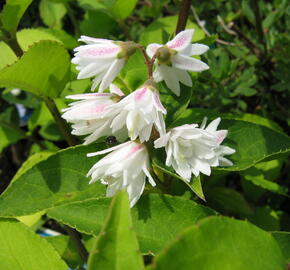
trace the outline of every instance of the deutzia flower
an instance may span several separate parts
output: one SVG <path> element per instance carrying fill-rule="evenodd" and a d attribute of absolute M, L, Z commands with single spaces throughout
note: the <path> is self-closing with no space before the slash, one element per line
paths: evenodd
<path fill-rule="evenodd" d="M 221 119 L 218 118 L 213 121 L 205 128 L 206 122 L 206 118 L 203 122 L 200 128 L 195 124 L 180 126 L 172 129 L 165 135 L 155 141 L 155 148 L 165 147 L 167 155 L 166 162 L 166 166 L 172 166 L 180 176 L 190 181 L 192 173 L 196 176 L 198 176 L 200 172 L 206 175 L 211 175 L 211 167 L 224 166 L 230 166 L 234 163 L 224 157 L 224 155 L 229 155 L 235 153 L 235 150 L 227 146 L 222 146 L 221 144 L 227 135 L 227 130 L 216 130 L 219 124 Z"/>
<path fill-rule="evenodd" d="M 156 185 L 149 171 L 149 156 L 146 147 L 142 144 L 132 141 L 130 141 L 114 147 L 98 152 L 87 154 L 88 157 L 110 153 L 97 162 L 90 170 L 86 176 L 91 176 L 90 184 L 100 180 L 102 184 L 109 185 L 107 186 L 106 197 L 112 197 L 119 190 L 126 189 L 129 195 L 130 205 L 132 208 L 140 197 L 144 190 L 146 177 L 148 177 L 149 182 L 152 186 Z"/>
<path fill-rule="evenodd" d="M 81 36 L 80 41 L 86 43 L 86 45 L 82 45 L 74 49 L 75 53 L 72 63 L 77 65 L 76 69 L 80 71 L 77 78 L 80 79 L 95 77 L 91 88 L 92 92 L 100 83 L 99 92 L 103 92 L 107 88 L 117 75 L 124 65 L 128 57 L 133 53 L 134 53 L 136 48 L 135 43 L 131 42 L 111 41 L 111 40 L 95 38 L 85 36 Z"/>
<path fill-rule="evenodd" d="M 128 132 L 129 137 L 134 141 L 138 136 L 141 142 L 141 143 L 149 140 L 153 126 L 154 126 L 159 133 L 161 135 L 165 134 L 165 125 L 163 117 L 163 114 L 166 114 L 166 110 L 162 105 L 160 101 L 158 92 L 153 85 L 154 83 L 151 81 L 147 81 L 144 86 L 138 89 L 127 96 L 113 106 L 111 106 L 112 113 L 115 111 L 119 111 L 118 115 L 114 119 L 111 124 L 112 132 L 116 132 L 122 128 L 126 125 Z"/>
<path fill-rule="evenodd" d="M 200 55 L 206 52 L 210 48 L 207 46 L 202 44 L 194 43 L 196 44 L 191 44 L 192 37 L 194 33 L 193 29 L 183 31 L 178 34 L 170 41 L 163 45 L 155 43 L 148 45 L 146 49 L 148 56 L 152 58 L 156 53 L 156 62 L 155 60 L 156 67 L 154 72 L 153 77 L 156 82 L 165 81 L 166 85 L 178 96 L 180 95 L 180 87 L 179 82 L 190 87 L 192 86 L 192 80 L 190 76 L 187 72 L 188 71 L 198 72 L 209 69 L 208 65 L 201 61 L 197 59 L 189 57 L 195 55 Z"/>
<path fill-rule="evenodd" d="M 122 91 L 118 88 L 112 84 L 110 86 L 110 93 L 98 93 L 78 94 L 65 97 L 69 99 L 80 100 L 69 104 L 69 108 L 64 109 L 62 117 L 67 121 L 73 123 L 72 127 L 73 129 L 72 134 L 80 136 L 83 135 L 90 135 L 85 138 L 84 144 L 89 144 L 103 136 L 113 135 L 110 126 L 115 115 L 112 112 L 108 113 L 108 109 L 110 105 L 114 104 L 124 95 Z"/>

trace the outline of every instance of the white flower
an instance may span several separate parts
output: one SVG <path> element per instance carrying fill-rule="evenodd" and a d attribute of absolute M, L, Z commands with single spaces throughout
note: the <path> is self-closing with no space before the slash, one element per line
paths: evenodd
<path fill-rule="evenodd" d="M 130 201 L 130 206 L 133 207 L 140 197 L 145 187 L 145 180 L 147 176 L 152 187 L 156 185 L 152 177 L 149 172 L 149 158 L 147 150 L 145 146 L 139 143 L 132 141 L 130 141 L 102 151 L 86 155 L 89 157 L 104 154 L 112 152 L 100 160 L 90 169 L 87 176 L 91 176 L 90 184 L 100 180 L 102 184 L 108 185 L 106 193 L 106 196 L 111 197 L 119 190 L 125 189 L 128 192 Z"/>
<path fill-rule="evenodd" d="M 180 96 L 180 87 L 179 82 L 180 82 L 190 87 L 192 86 L 192 80 L 190 76 L 187 72 L 188 71 L 198 72 L 209 69 L 208 65 L 201 61 L 189 56 L 196 55 L 200 55 L 206 52 L 210 48 L 207 46 L 202 44 L 194 43 L 196 44 L 191 44 L 192 37 L 194 33 L 194 29 L 190 29 L 181 32 L 174 37 L 174 39 L 168 42 L 164 45 L 154 43 L 147 46 L 146 51 L 149 57 L 153 57 L 157 52 L 156 66 L 153 77 L 156 82 L 159 82 L 164 80 L 166 84 L 176 95 Z"/>
<path fill-rule="evenodd" d="M 158 92 L 154 87 L 145 84 L 145 85 L 124 98 L 115 105 L 110 107 L 112 113 L 115 111 L 116 116 L 112 122 L 111 127 L 113 132 L 117 132 L 117 131 L 125 126 L 127 127 L 129 137 L 134 141 L 138 136 L 141 142 L 141 143 L 149 140 L 153 126 L 154 126 L 159 133 L 161 135 L 165 134 L 165 123 L 163 118 L 163 114 L 166 114 L 166 110 L 162 105 L 160 101 Z"/>
<path fill-rule="evenodd" d="M 108 108 L 118 100 L 123 94 L 121 90 L 115 86 L 111 84 L 110 87 L 110 93 L 97 93 L 79 94 L 67 96 L 66 98 L 77 100 L 81 100 L 69 104 L 69 108 L 63 109 L 64 112 L 62 116 L 66 121 L 73 123 L 72 127 L 73 129 L 72 134 L 80 136 L 83 135 L 90 135 L 85 138 L 84 144 L 89 144 L 103 136 L 107 136 L 112 135 L 112 132 L 110 126 L 115 115 L 111 112 L 108 112 Z"/>
<path fill-rule="evenodd" d="M 232 154 L 236 151 L 229 147 L 220 145 L 227 135 L 227 130 L 216 130 L 221 120 L 219 117 L 213 121 L 205 128 L 206 118 L 203 122 L 200 128 L 195 124 L 180 126 L 172 129 L 165 135 L 155 141 L 155 148 L 165 147 L 167 155 L 166 162 L 166 166 L 172 166 L 180 176 L 190 181 L 192 173 L 193 175 L 198 176 L 200 172 L 206 175 L 210 175 L 211 171 L 211 167 L 224 166 L 230 166 L 234 164 L 223 156 Z"/>
<path fill-rule="evenodd" d="M 120 41 L 116 42 L 109 40 L 105 39 L 93 38 L 85 36 L 80 36 L 82 37 L 78 40 L 86 43 L 86 45 L 82 45 L 76 48 L 75 49 L 75 56 L 72 60 L 72 63 L 77 65 L 76 69 L 80 71 L 77 78 L 80 79 L 89 78 L 95 76 L 91 90 L 93 90 L 100 84 L 99 88 L 99 92 L 103 92 L 107 88 L 117 75 L 124 65 L 128 56 L 134 52 L 135 48 L 134 43 L 130 42 L 122 42 Z"/>

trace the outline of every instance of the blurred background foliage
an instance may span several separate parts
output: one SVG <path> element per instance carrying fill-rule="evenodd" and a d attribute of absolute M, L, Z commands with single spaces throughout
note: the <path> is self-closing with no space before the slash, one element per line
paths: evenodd
<path fill-rule="evenodd" d="M 193 0 L 186 28 L 195 28 L 194 42 L 208 44 L 211 49 L 203 56 L 203 60 L 209 64 L 210 70 L 194 75 L 194 84 L 190 106 L 195 113 L 192 122 L 199 122 L 201 115 L 208 115 L 210 119 L 220 114 L 223 118 L 232 117 L 266 126 L 279 132 L 289 133 L 290 117 L 289 105 L 290 99 L 290 60 L 289 56 L 290 44 L 290 3 L 286 0 L 261 1 L 249 0 L 236 1 L 232 0 L 199 1 Z M 142 0 L 138 1 L 106 0 L 34 0 L 21 19 L 16 35 L 20 48 L 25 51 L 38 40 L 53 40 L 62 44 L 72 55 L 74 47 L 78 46 L 77 38 L 83 35 L 119 40 L 132 40 L 146 45 L 152 42 L 164 43 L 174 35 L 180 4 L 178 0 Z M 207 205 L 225 215 L 246 219 L 266 230 L 290 230 L 290 203 L 288 190 L 290 186 L 289 161 L 286 156 L 275 160 L 264 161 L 244 171 L 225 174 L 217 171 L 210 177 L 203 177 L 202 181 Z M 22 163 L 34 154 L 41 152 L 49 154 L 67 146 L 52 116 L 44 103 L 33 94 L 16 89 L 6 88 L 1 90 L 0 107 L 0 191 L 4 190 Z M 146 78 L 146 70 L 141 56 L 138 52 L 130 60 L 116 82 L 126 93 L 133 90 Z M 69 94 L 88 92 L 90 87 L 90 79 L 76 81 L 76 70 L 71 66 L 71 79 L 59 97 L 55 100 L 59 109 L 66 107 L 67 101 L 63 98 Z M 0 45 L 0 69 L 15 62 L 17 58 L 11 49 L 1 40 Z M 192 196 L 183 184 L 173 179 L 170 193 L 187 197 Z M 5 1 L 0 1 L 2 9 Z M 215 112 L 207 112 L 208 108 Z"/>

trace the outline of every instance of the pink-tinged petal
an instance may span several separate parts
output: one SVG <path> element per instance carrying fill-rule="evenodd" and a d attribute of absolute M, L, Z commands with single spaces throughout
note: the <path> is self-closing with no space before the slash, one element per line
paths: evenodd
<path fill-rule="evenodd" d="M 160 100 L 159 94 L 157 92 L 153 92 L 153 99 L 156 106 L 163 114 L 166 114 L 167 112 L 165 108 L 163 106 Z"/>
<path fill-rule="evenodd" d="M 123 91 L 114 84 L 110 84 L 109 88 L 110 92 L 110 93 L 115 94 L 119 96 L 124 96 L 124 95 Z"/>
<path fill-rule="evenodd" d="M 130 150 L 125 158 L 127 158 L 134 154 L 135 153 L 145 148 L 143 146 L 142 144 L 136 144 L 138 145 L 134 145 Z"/>
<path fill-rule="evenodd" d="M 101 43 L 108 43 L 108 44 L 112 43 L 112 41 L 107 39 L 98 38 L 94 38 L 87 36 L 83 35 L 77 40 L 80 41 L 84 42 L 88 44 Z"/>
<path fill-rule="evenodd" d="M 179 33 L 175 36 L 173 40 L 169 41 L 167 44 L 168 47 L 175 50 L 180 51 L 186 48 L 191 42 L 193 34 L 194 34 L 194 30 L 192 29 L 188 29 L 190 30 L 185 30 Z"/>
<path fill-rule="evenodd" d="M 109 148 L 104 150 L 92 153 L 89 153 L 88 152 L 87 157 L 91 157 L 104 154 L 111 152 L 115 150 L 117 150 L 133 142 L 129 141 L 127 142 L 126 142 L 122 144 Z"/>
<path fill-rule="evenodd" d="M 86 94 L 81 94 L 69 95 L 65 97 L 68 99 L 79 100 L 94 99 L 100 97 L 110 97 L 113 95 L 109 93 L 84 93 Z"/>
<path fill-rule="evenodd" d="M 74 55 L 77 56 L 78 56 L 85 57 L 83 56 L 92 57 L 113 57 L 117 55 L 119 53 L 120 49 L 121 48 L 116 45 L 112 44 L 110 44 L 105 46 L 103 45 L 88 45 L 80 46 L 74 50 L 78 52 Z"/>
<path fill-rule="evenodd" d="M 209 50 L 209 47 L 203 44 L 194 43 L 196 44 L 192 44 L 190 50 L 190 55 L 189 53 L 190 57 L 192 55 L 200 55 L 204 53 Z"/>
<path fill-rule="evenodd" d="M 160 65 L 159 67 L 160 73 L 161 73 L 168 88 L 171 89 L 178 97 L 180 94 L 180 88 L 179 81 L 177 77 L 172 68 L 166 65 Z"/>
<path fill-rule="evenodd" d="M 182 55 L 178 54 L 173 57 L 172 58 L 172 62 L 173 66 L 180 69 L 185 70 L 196 72 L 204 71 L 205 70 L 209 69 L 209 66 L 203 62 L 194 58 L 189 57 Z"/>
<path fill-rule="evenodd" d="M 214 132 L 216 131 L 219 124 L 221 120 L 221 118 L 219 117 L 214 120 L 207 126 L 205 130 L 210 132 Z"/>
<path fill-rule="evenodd" d="M 191 87 L 192 85 L 192 79 L 188 73 L 187 72 L 187 71 L 174 68 L 176 74 L 180 82 L 187 86 Z"/>
<path fill-rule="evenodd" d="M 123 67 L 125 63 L 125 59 L 115 59 L 111 66 L 106 73 L 103 78 L 101 83 L 99 87 L 99 92 L 103 92 L 111 83 L 115 78 L 119 72 Z"/>
<path fill-rule="evenodd" d="M 146 52 L 149 57 L 152 58 L 158 49 L 158 48 L 162 47 L 162 45 L 155 43 L 151 43 L 153 44 L 149 44 L 146 49 Z"/>
<path fill-rule="evenodd" d="M 140 102 L 145 96 L 148 90 L 148 88 L 144 87 L 140 89 L 136 91 L 135 91 L 134 95 L 134 99 L 136 102 Z"/>
<path fill-rule="evenodd" d="M 228 131 L 226 130 L 220 130 L 216 132 L 216 142 L 219 144 L 221 144 L 226 137 L 228 133 Z"/>

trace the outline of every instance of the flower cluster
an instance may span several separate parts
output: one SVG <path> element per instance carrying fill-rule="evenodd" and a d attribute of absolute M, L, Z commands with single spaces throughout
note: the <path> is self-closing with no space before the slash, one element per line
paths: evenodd
<path fill-rule="evenodd" d="M 192 175 L 197 176 L 201 173 L 210 175 L 211 167 L 232 165 L 232 162 L 223 156 L 236 152 L 232 148 L 221 145 L 227 134 L 227 130 L 217 130 L 221 118 L 214 119 L 206 128 L 206 118 L 200 127 L 196 124 L 189 124 L 166 130 L 164 118 L 166 111 L 160 100 L 157 83 L 164 80 L 166 85 L 175 95 L 180 96 L 180 83 L 192 87 L 192 80 L 188 71 L 199 72 L 209 68 L 207 64 L 191 56 L 201 55 L 209 49 L 206 45 L 190 43 L 195 30 L 184 30 L 164 45 L 156 44 L 149 44 L 143 52 L 155 67 L 154 73 L 145 83 L 127 96 L 117 86 L 112 83 L 128 59 L 141 45 L 129 42 L 114 41 L 83 36 L 79 40 L 87 44 L 76 48 L 74 57 L 72 61 L 79 71 L 78 79 L 94 77 L 91 89 L 95 90 L 98 86 L 98 93 L 92 93 L 72 95 L 66 98 L 74 100 L 64 112 L 62 117 L 72 124 L 72 134 L 79 135 L 85 135 L 84 144 L 89 144 L 104 136 L 114 136 L 120 141 L 126 142 L 102 151 L 88 154 L 89 157 L 97 155 L 107 154 L 94 165 L 88 173 L 91 178 L 90 184 L 99 181 L 107 186 L 107 196 L 112 197 L 117 190 L 124 189 L 128 191 L 131 207 L 138 201 L 144 189 L 146 178 L 153 187 L 155 184 L 149 162 L 148 141 L 154 141 L 154 148 L 164 147 L 167 155 L 166 166 L 172 166 L 176 172 L 187 181 L 191 181 Z M 103 92 L 109 87 L 109 93 Z M 130 141 L 126 141 L 129 136 Z"/>

